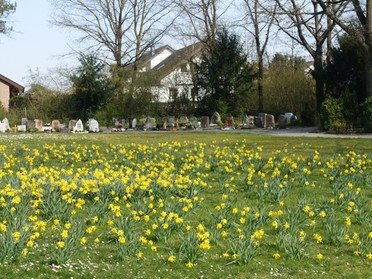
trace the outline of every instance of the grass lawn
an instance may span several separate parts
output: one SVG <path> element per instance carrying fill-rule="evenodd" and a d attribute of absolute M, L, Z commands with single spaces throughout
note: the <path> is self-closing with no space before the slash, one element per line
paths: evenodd
<path fill-rule="evenodd" d="M 0 278 L 268 278 L 368 278 L 372 276 L 372 139 L 358 139 L 289 137 L 222 132 L 205 133 L 197 132 L 178 133 L 168 132 L 130 132 L 113 134 L 0 134 Z"/>

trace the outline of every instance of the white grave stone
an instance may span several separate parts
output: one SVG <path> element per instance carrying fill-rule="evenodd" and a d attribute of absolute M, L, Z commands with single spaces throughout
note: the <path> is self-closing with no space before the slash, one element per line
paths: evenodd
<path fill-rule="evenodd" d="M 73 132 L 75 133 L 76 132 L 82 132 L 84 131 L 84 127 L 82 121 L 79 119 L 76 124 L 73 128 Z"/>
<path fill-rule="evenodd" d="M 27 130 L 26 125 L 17 125 L 17 131 L 20 132 L 26 132 Z"/>
<path fill-rule="evenodd" d="M 132 128 L 135 129 L 136 129 L 137 124 L 137 120 L 135 117 L 132 121 Z"/>
<path fill-rule="evenodd" d="M 94 132 L 99 132 L 99 125 L 97 120 L 93 119 L 89 119 L 88 123 L 89 127 L 89 131 Z"/>
<path fill-rule="evenodd" d="M 291 121 L 292 116 L 293 118 L 293 113 L 288 112 L 284 114 L 286 115 L 285 116 L 288 122 Z"/>
<path fill-rule="evenodd" d="M 2 121 L 3 124 L 5 128 L 5 131 L 10 130 L 9 122 L 7 118 L 4 118 Z"/>
<path fill-rule="evenodd" d="M 0 120 L 0 132 L 5 133 L 6 131 L 4 123 L 3 124 Z"/>
<path fill-rule="evenodd" d="M 259 115 L 258 115 L 261 119 L 262 128 L 266 128 L 267 127 L 266 123 L 266 119 L 267 113 L 259 113 Z"/>

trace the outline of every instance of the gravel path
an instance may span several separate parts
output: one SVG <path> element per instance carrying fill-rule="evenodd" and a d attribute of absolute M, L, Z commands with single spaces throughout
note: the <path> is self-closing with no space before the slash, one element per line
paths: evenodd
<path fill-rule="evenodd" d="M 290 127 L 285 129 L 257 129 L 235 130 L 238 131 L 246 131 L 247 133 L 258 134 L 265 134 L 279 136 L 283 136 L 304 137 L 312 137 L 335 138 L 368 138 L 372 139 L 372 133 L 367 134 L 359 133 L 337 134 L 321 132 L 315 127 Z"/>

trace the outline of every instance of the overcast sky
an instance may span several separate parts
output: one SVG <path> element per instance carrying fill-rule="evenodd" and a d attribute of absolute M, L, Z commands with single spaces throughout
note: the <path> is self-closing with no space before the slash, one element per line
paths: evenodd
<path fill-rule="evenodd" d="M 9 2 L 17 2 L 17 10 L 9 19 L 15 31 L 8 37 L 0 34 L 0 74 L 5 76 L 22 85 L 26 85 L 30 71 L 35 72 L 39 70 L 43 75 L 50 69 L 73 63 L 71 58 L 61 57 L 65 54 L 69 52 L 68 42 L 69 40 L 66 32 L 52 26 L 49 22 L 51 14 L 51 6 L 48 0 L 13 0 Z"/>

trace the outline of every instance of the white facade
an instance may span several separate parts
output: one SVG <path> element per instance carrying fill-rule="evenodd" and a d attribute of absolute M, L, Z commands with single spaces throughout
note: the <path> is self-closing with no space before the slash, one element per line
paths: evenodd
<path fill-rule="evenodd" d="M 151 76 L 157 77 L 157 83 L 149 86 L 152 93 L 156 97 L 157 101 L 164 103 L 171 101 L 175 96 L 179 96 L 186 93 L 191 101 L 192 95 L 191 93 L 194 86 L 193 81 L 193 76 L 192 72 L 191 59 L 197 59 L 194 57 L 200 53 L 201 49 L 200 44 L 195 44 L 179 50 L 174 50 L 168 47 L 163 47 L 152 56 L 148 62 L 145 62 L 145 66 L 141 68 L 142 72 L 146 72 Z M 148 65 L 151 65 L 151 69 L 148 69 Z"/>

